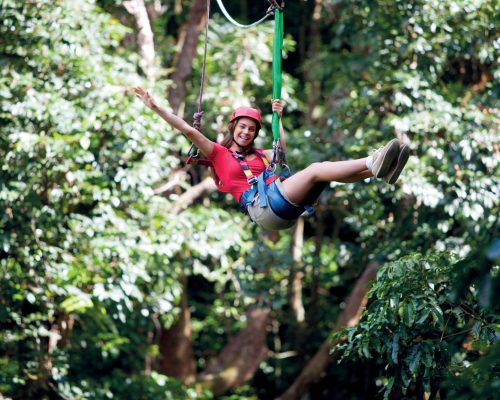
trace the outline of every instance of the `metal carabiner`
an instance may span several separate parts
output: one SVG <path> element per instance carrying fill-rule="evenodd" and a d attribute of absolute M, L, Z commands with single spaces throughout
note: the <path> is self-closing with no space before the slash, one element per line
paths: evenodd
<path fill-rule="evenodd" d="M 292 172 L 290 167 L 284 162 L 280 164 L 280 165 L 282 169 L 282 170 L 286 170 L 291 177 L 292 173 Z"/>
<path fill-rule="evenodd" d="M 267 1 L 271 4 L 266 12 L 266 15 L 270 15 L 274 14 L 275 10 L 277 9 L 281 12 L 283 11 L 285 4 L 284 0 L 281 3 L 281 5 L 278 4 L 276 0 L 269 0 Z"/>

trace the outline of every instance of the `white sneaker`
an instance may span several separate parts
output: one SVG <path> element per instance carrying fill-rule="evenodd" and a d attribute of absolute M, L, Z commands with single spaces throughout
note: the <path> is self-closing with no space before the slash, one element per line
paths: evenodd
<path fill-rule="evenodd" d="M 381 178 L 385 177 L 388 173 L 393 163 L 397 158 L 399 154 L 400 145 L 397 139 L 393 139 L 384 146 L 379 149 L 372 155 L 373 159 L 373 163 L 371 168 L 373 175 L 377 178 Z"/>

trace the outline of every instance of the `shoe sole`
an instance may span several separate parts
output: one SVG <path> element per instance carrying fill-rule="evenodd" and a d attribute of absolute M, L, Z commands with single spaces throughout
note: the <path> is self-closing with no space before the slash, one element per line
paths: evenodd
<path fill-rule="evenodd" d="M 398 155 L 400 151 L 400 147 L 399 143 L 397 139 L 394 139 L 389 142 L 388 147 L 385 152 L 385 153 L 380 155 L 381 159 L 381 164 L 376 174 L 374 174 L 376 178 L 382 178 L 388 174 L 391 166 L 394 161 Z"/>
<path fill-rule="evenodd" d="M 409 146 L 405 144 L 401 147 L 400 151 L 395 169 L 386 178 L 387 183 L 392 184 L 396 182 L 399 177 L 409 158 L 410 153 Z"/>

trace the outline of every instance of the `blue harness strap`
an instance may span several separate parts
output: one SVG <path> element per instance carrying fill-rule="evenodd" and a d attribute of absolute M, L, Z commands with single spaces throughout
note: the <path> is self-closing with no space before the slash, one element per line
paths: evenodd
<path fill-rule="evenodd" d="M 264 173 L 262 173 L 258 176 L 257 185 L 257 191 L 260 195 L 262 193 L 266 193 L 266 186 L 264 180 Z M 267 206 L 266 196 L 259 195 L 259 206 L 262 208 L 268 207 Z"/>
<path fill-rule="evenodd" d="M 252 174 L 248 165 L 243 155 L 233 152 L 232 154 L 238 161 L 247 179 L 250 188 L 242 194 L 240 201 L 240 205 L 243 212 L 247 214 L 247 207 L 253 204 L 257 193 L 259 194 L 259 207 L 265 208 L 269 205 L 275 214 L 283 219 L 290 220 L 298 218 L 303 212 L 307 212 L 311 216 L 314 212 L 313 208 L 309 205 L 300 206 L 290 203 L 282 194 L 278 188 L 275 181 L 278 179 L 283 180 L 290 176 L 289 172 L 284 169 L 278 178 L 273 169 L 269 164 L 263 153 L 255 151 L 262 159 L 266 167 L 264 171 L 256 178 Z"/>
<path fill-rule="evenodd" d="M 256 179 L 255 177 L 256 182 L 250 186 L 250 188 L 244 192 L 240 199 L 240 204 L 243 212 L 247 214 L 247 206 L 251 205 L 254 200 L 256 195 L 259 194 L 259 207 L 263 208 L 267 208 L 267 191 L 270 184 L 265 182 L 271 181 L 272 185 L 277 178 L 272 169 L 266 168 Z"/>

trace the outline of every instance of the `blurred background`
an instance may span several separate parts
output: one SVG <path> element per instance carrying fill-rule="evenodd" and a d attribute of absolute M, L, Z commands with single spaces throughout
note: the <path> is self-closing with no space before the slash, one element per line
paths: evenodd
<path fill-rule="evenodd" d="M 189 142 L 152 113 L 132 94 L 131 87 L 138 84 L 152 92 L 162 105 L 190 122 L 197 108 L 205 40 L 206 0 L 0 0 L 0 399 L 494 399 L 500 385 L 499 305 L 500 111 L 500 17 L 498 0 L 298 0 L 284 2 L 283 92 L 288 164 L 296 171 L 315 161 L 361 158 L 394 137 L 410 143 L 411 157 L 396 186 L 373 180 L 352 184 L 331 184 L 320 197 L 314 217 L 300 219 L 292 230 L 275 233 L 262 231 L 240 212 L 235 200 L 215 191 L 208 169 L 184 164 Z M 203 104 L 203 132 L 214 141 L 224 136 L 229 115 L 236 106 L 251 105 L 262 109 L 265 123 L 258 139 L 258 147 L 271 148 L 271 126 L 273 17 L 247 30 L 231 25 L 212 0 Z M 224 1 L 225 8 L 239 23 L 248 24 L 265 16 L 269 1 Z"/>

